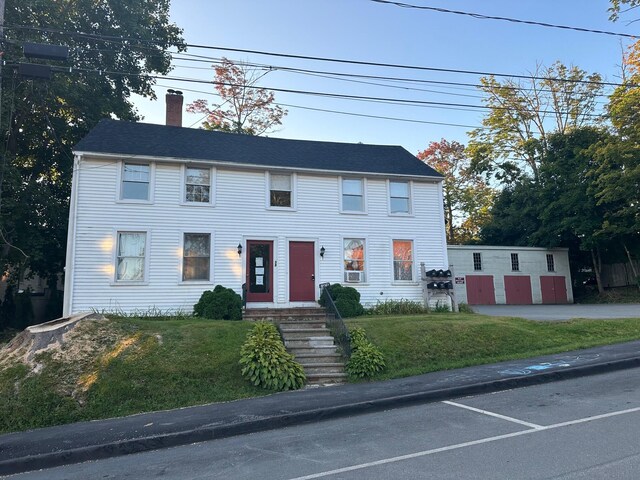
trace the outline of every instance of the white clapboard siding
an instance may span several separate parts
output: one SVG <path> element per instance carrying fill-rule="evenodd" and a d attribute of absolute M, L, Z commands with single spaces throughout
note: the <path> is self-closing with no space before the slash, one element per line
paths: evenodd
<path fill-rule="evenodd" d="M 215 169 L 214 204 L 205 206 L 183 205 L 183 170 L 179 164 L 155 163 L 152 204 L 117 201 L 120 162 L 85 158 L 81 161 L 74 180 L 77 193 L 72 210 L 75 214 L 71 233 L 67 275 L 71 275 L 65 305 L 69 313 L 93 310 L 131 312 L 191 310 L 203 291 L 220 284 L 240 292 L 244 277 L 243 263 L 246 259 L 237 255 L 237 245 L 251 239 L 274 241 L 274 256 L 277 263 L 274 274 L 274 307 L 288 307 L 288 240 L 307 240 L 315 242 L 317 253 L 322 245 L 327 250 L 323 259 L 316 253 L 316 282 L 343 283 L 343 238 L 366 238 L 366 283 L 353 285 L 362 295 L 362 302 L 369 305 L 388 299 L 422 300 L 422 287 L 419 281 L 419 264 L 424 261 L 429 267 L 442 268 L 448 264 L 444 235 L 440 183 L 414 180 L 412 187 L 413 215 L 404 217 L 388 215 L 387 179 L 369 177 L 366 182 L 367 215 L 340 214 L 340 184 L 338 175 L 297 174 L 294 185 L 295 207 L 294 211 L 267 209 L 267 178 L 264 171 L 221 168 Z M 116 231 L 148 231 L 146 282 L 140 285 L 123 285 L 114 283 Z M 183 232 L 212 233 L 212 274 L 210 282 L 181 283 L 182 239 Z M 415 282 L 393 282 L 392 239 L 414 240 Z"/>

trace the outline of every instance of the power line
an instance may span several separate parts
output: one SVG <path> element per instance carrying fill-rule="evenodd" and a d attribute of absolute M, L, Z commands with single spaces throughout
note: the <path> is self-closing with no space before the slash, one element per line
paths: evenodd
<path fill-rule="evenodd" d="M 443 122 L 428 121 L 412 119 L 365 114 L 335 110 L 318 108 L 291 104 L 279 102 L 273 102 L 276 104 L 284 107 L 301 109 L 329 113 L 352 116 L 379 119 L 399 121 L 413 123 L 428 124 L 466 128 L 479 129 L 486 129 L 483 127 L 474 125 L 458 124 Z M 183 89 L 181 90 L 208 95 L 216 95 L 210 92 L 191 89 Z M 175 86 L 158 84 L 159 87 L 166 88 L 176 88 Z M 206 116 L 191 124 L 192 126 L 206 118 Z"/>
<path fill-rule="evenodd" d="M 518 19 L 514 18 L 498 16 L 493 16 L 475 13 L 428 6 L 417 5 L 388 0 L 368 0 L 372 2 L 381 4 L 392 5 L 403 8 L 425 10 L 458 15 L 467 16 L 478 19 L 505 21 L 513 23 L 522 24 L 567 30 L 621 37 L 637 40 L 640 36 L 630 34 L 572 26 L 555 24 L 543 22 Z"/>
<path fill-rule="evenodd" d="M 471 104 L 417 100 L 342 94 L 338 93 L 268 87 L 261 87 L 249 85 L 233 84 L 223 83 L 222 85 L 233 87 L 243 87 L 255 89 L 263 89 L 276 92 L 316 96 L 326 98 L 333 98 L 351 100 L 357 100 L 389 103 L 391 102 L 404 105 L 417 105 L 438 107 L 439 106 L 510 111 L 512 109 L 506 107 L 479 105 Z M 210 81 L 198 79 L 142 74 L 129 74 L 120 72 L 99 70 L 73 67 L 69 68 L 57 67 L 51 67 L 56 71 L 63 73 L 71 73 L 75 71 L 86 73 L 95 73 L 109 75 L 136 76 L 182 82 L 212 85 L 220 84 L 220 82 Z M 552 110 L 535 110 L 527 109 L 526 111 L 531 113 L 552 114 L 566 114 L 571 112 L 556 111 Z M 600 118 L 602 115 L 584 113 L 583 116 L 589 117 Z"/>
<path fill-rule="evenodd" d="M 399 64 L 335 58 L 292 54 L 249 49 L 244 49 L 198 44 L 184 43 L 185 47 L 201 49 L 225 51 L 295 59 L 358 65 L 424 71 L 498 77 L 554 81 L 568 83 L 593 84 L 616 87 L 625 85 L 620 83 L 589 80 L 581 80 L 506 73 L 459 69 L 431 67 L 416 65 Z M 85 33 L 46 28 L 11 25 L 4 25 L 8 29 L 23 29 L 62 34 L 113 42 L 136 41 L 141 43 L 154 44 L 159 43 L 149 40 L 144 40 L 126 37 L 120 37 Z M 181 53 L 165 51 L 170 54 Z"/>

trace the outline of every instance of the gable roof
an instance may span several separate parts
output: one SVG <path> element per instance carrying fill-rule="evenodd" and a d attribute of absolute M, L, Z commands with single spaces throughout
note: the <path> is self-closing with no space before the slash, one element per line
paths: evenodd
<path fill-rule="evenodd" d="M 365 173 L 442 178 L 440 174 L 400 146 L 388 146 L 285 139 L 255 136 L 188 128 L 105 119 L 100 121 L 74 148 L 75 152 L 102 154 L 113 154 L 127 156 L 161 157 L 178 158 L 197 161 L 214 161 L 241 165 L 277 168 L 320 170 L 335 172 Z"/>

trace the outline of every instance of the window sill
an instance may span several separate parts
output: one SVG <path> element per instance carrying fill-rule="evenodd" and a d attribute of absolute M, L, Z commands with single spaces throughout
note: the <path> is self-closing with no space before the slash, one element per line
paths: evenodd
<path fill-rule="evenodd" d="M 268 206 L 264 209 L 271 211 L 293 212 L 297 211 L 297 208 L 293 207 L 282 207 L 272 206 Z"/>
<path fill-rule="evenodd" d="M 212 202 L 185 202 L 187 201 L 179 203 L 181 206 L 196 207 L 213 207 L 216 205 Z"/>
<path fill-rule="evenodd" d="M 114 286 L 118 287 L 125 286 L 147 286 L 149 285 L 149 281 L 112 281 L 111 283 L 110 281 L 110 286 Z"/>
<path fill-rule="evenodd" d="M 214 285 L 214 282 L 213 282 L 209 280 L 182 280 L 178 282 L 178 286 L 189 286 L 208 285 Z"/>
<path fill-rule="evenodd" d="M 118 204 L 125 204 L 150 205 L 154 203 L 152 200 L 145 200 L 125 199 L 120 199 L 116 200 L 117 205 Z"/>
<path fill-rule="evenodd" d="M 358 211 L 346 211 L 342 210 L 341 209 L 340 214 L 353 215 L 368 215 L 368 212 Z"/>
<path fill-rule="evenodd" d="M 420 282 L 417 282 L 412 280 L 410 281 L 406 280 L 406 281 L 405 281 L 396 280 L 392 281 L 391 285 L 396 286 L 416 286 L 420 285 Z"/>

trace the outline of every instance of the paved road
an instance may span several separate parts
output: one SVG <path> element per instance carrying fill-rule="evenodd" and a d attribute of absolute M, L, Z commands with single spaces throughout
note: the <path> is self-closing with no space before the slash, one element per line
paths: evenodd
<path fill-rule="evenodd" d="M 625 318 L 640 318 L 640 304 L 591 304 L 587 305 L 575 304 L 570 305 L 494 305 L 472 306 L 473 310 L 479 313 L 487 315 L 498 316 L 520 317 L 535 320 L 545 320 L 549 321 L 560 320 L 569 320 L 575 318 L 600 319 Z"/>
<path fill-rule="evenodd" d="M 611 478 L 636 480 L 640 469 L 640 370 L 626 370 L 608 374 L 483 395 L 294 427 L 151 452 L 18 475 L 15 480 L 40 479 L 200 479 L 360 479 L 552 479 L 569 480 Z"/>

